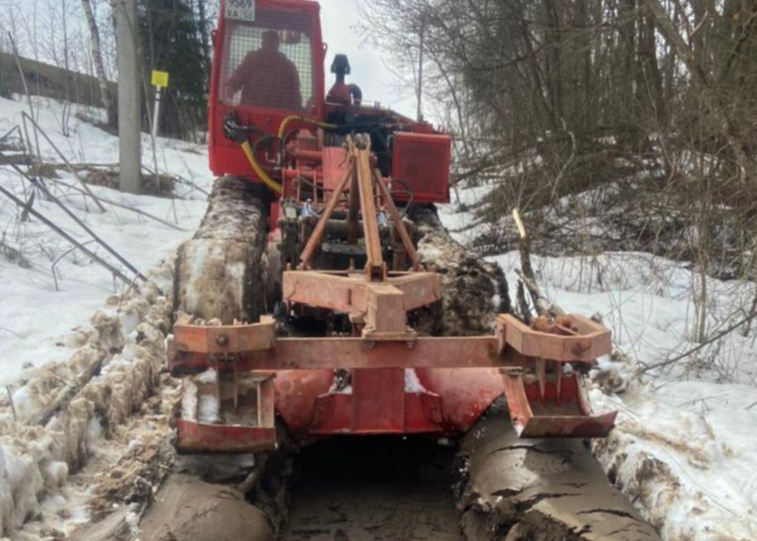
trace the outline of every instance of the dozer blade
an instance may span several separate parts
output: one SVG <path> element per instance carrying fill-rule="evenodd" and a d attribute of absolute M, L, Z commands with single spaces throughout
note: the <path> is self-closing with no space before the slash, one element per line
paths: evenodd
<path fill-rule="evenodd" d="M 245 426 L 211 425 L 182 420 L 177 420 L 177 449 L 182 453 L 225 453 L 229 454 L 267 452 L 274 450 L 276 446 L 276 433 L 274 428 L 253 427 Z"/>
<path fill-rule="evenodd" d="M 551 416 L 533 417 L 521 428 L 515 426 L 521 438 L 526 438 L 601 438 L 606 437 L 613 428 L 617 412 L 612 412 L 604 415 L 583 417 L 579 416 Z"/>

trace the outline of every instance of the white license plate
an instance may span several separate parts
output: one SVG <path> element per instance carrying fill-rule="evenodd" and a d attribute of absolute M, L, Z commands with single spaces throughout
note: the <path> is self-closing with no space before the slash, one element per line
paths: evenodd
<path fill-rule="evenodd" d="M 225 12 L 224 14 L 226 19 L 247 21 L 251 22 L 255 22 L 256 6 L 255 0 L 226 0 L 225 5 Z"/>

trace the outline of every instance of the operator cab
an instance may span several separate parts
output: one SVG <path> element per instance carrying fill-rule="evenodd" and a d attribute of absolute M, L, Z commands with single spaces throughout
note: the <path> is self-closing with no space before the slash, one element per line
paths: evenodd
<path fill-rule="evenodd" d="M 288 13 L 278 10 L 272 11 L 259 8 L 255 21 L 227 21 L 228 27 L 226 32 L 221 72 L 222 102 L 236 106 L 294 111 L 306 114 L 315 114 L 313 66 L 312 22 L 306 13 Z"/>
<path fill-rule="evenodd" d="M 268 186 L 272 198 L 293 200 L 302 206 L 310 197 L 315 207 L 324 204 L 347 167 L 345 144 L 349 135 L 364 134 L 369 137 L 377 168 L 386 184 L 400 186 L 391 193 L 402 204 L 447 202 L 451 141 L 450 137 L 433 129 L 430 124 L 413 120 L 395 112 L 364 101 L 361 89 L 347 78 L 352 69 L 345 54 L 335 55 L 329 69 L 336 79 L 327 96 L 325 89 L 326 48 L 321 37 L 320 6 L 311 0 L 222 0 L 218 30 L 216 34 L 209 109 L 210 167 L 214 174 L 242 177 Z"/>
<path fill-rule="evenodd" d="M 318 3 L 302 0 L 226 0 L 221 2 L 220 18 L 215 38 L 215 49 L 211 80 L 209 118 L 211 170 L 217 175 L 250 176 L 250 165 L 236 143 L 224 137 L 224 120 L 231 114 L 235 114 L 240 124 L 254 126 L 261 132 L 274 135 L 283 119 L 293 114 L 316 118 L 323 118 L 324 88 L 324 50 L 321 33 Z"/>

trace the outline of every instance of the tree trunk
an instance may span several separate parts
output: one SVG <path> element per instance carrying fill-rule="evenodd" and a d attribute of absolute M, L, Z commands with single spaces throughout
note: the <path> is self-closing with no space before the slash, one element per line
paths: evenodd
<path fill-rule="evenodd" d="M 208 68 L 211 63 L 211 50 L 209 28 L 209 22 L 207 17 L 206 0 L 198 0 L 198 10 L 200 30 L 203 52 Z"/>
<path fill-rule="evenodd" d="M 90 0 L 81 0 L 90 31 L 90 39 L 93 61 L 100 88 L 102 103 L 107 113 L 107 121 L 109 126 L 115 126 L 113 102 L 105 73 L 99 31 Z"/>

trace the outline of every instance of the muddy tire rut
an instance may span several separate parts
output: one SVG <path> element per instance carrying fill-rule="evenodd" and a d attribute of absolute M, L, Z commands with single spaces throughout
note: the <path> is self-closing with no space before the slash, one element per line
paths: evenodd
<path fill-rule="evenodd" d="M 299 475 L 292 489 L 287 523 L 281 537 L 283 541 L 370 541 L 409 540 L 464 541 L 459 526 L 459 518 L 451 489 L 454 451 L 437 445 L 429 440 L 413 438 L 352 438 L 326 441 L 304 450 L 298 460 Z"/>

